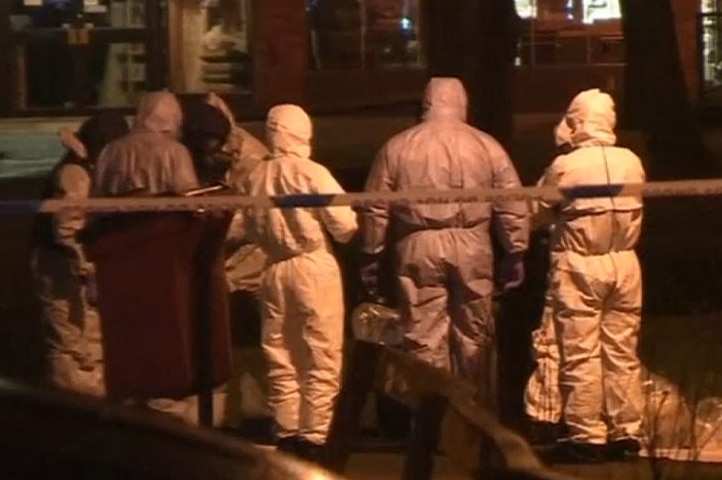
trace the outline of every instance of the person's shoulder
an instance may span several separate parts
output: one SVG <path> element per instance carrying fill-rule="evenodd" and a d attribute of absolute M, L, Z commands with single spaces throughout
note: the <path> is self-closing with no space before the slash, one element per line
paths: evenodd
<path fill-rule="evenodd" d="M 615 151 L 629 170 L 637 171 L 640 177 L 644 177 L 646 175 L 644 169 L 643 163 L 640 157 L 632 150 L 628 148 L 619 146 L 615 147 Z"/>
<path fill-rule="evenodd" d="M 331 175 L 330 170 L 324 165 L 318 162 L 311 158 L 303 158 L 295 157 L 293 161 L 295 166 L 300 170 L 304 172 L 309 175 Z"/>
<path fill-rule="evenodd" d="M 241 127 L 236 125 L 231 132 L 231 136 L 235 138 L 237 143 L 239 143 L 243 151 L 243 154 L 262 158 L 269 154 L 269 150 L 265 144 L 250 132 Z"/>
<path fill-rule="evenodd" d="M 127 144 L 131 142 L 132 139 L 131 134 L 127 134 L 115 139 L 111 141 L 104 147 L 103 151 L 110 151 L 122 148 Z"/>
<path fill-rule="evenodd" d="M 640 157 L 631 149 L 627 147 L 617 145 L 612 147 L 605 147 L 611 149 L 613 151 L 618 152 L 618 154 L 623 156 L 631 160 L 640 160 Z"/>
<path fill-rule="evenodd" d="M 384 143 L 384 147 L 389 148 L 407 142 L 419 134 L 420 134 L 429 129 L 428 122 L 421 122 L 414 125 L 412 125 L 394 134 Z"/>
<path fill-rule="evenodd" d="M 330 179 L 335 178 L 331 172 L 331 170 L 324 165 L 310 158 L 291 157 L 289 158 L 284 158 L 285 163 L 286 161 L 291 167 L 285 170 L 298 178 L 303 178 L 305 183 L 310 185 L 324 183 Z"/>
<path fill-rule="evenodd" d="M 456 129 L 461 133 L 473 135 L 486 144 L 495 147 L 501 148 L 501 142 L 498 140 L 491 134 L 483 130 L 468 123 L 464 122 L 460 122 Z"/>
<path fill-rule="evenodd" d="M 465 122 L 461 122 L 455 129 L 458 135 L 462 135 L 467 139 L 474 139 L 468 142 L 469 145 L 478 145 L 488 155 L 496 158 L 501 157 L 508 157 L 508 153 L 502 143 L 489 133 Z"/>
<path fill-rule="evenodd" d="M 190 157 L 190 153 L 188 149 L 181 141 L 168 137 L 165 147 L 170 154 L 176 158 Z"/>
<path fill-rule="evenodd" d="M 560 152 L 554 157 L 549 165 L 546 169 L 547 174 L 558 176 L 568 173 L 576 166 L 585 164 L 580 162 L 578 157 L 583 155 L 582 149 L 578 148 L 563 152 Z"/>

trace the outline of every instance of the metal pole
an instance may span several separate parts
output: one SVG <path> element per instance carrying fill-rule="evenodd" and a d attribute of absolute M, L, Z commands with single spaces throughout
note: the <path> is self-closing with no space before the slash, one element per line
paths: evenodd
<path fill-rule="evenodd" d="M 199 425 L 211 427 L 213 423 L 213 334 L 210 302 L 212 262 L 210 255 L 213 250 L 208 244 L 213 234 L 209 231 L 210 219 L 204 215 L 200 220 L 203 224 L 202 234 L 197 253 L 194 274 L 198 280 L 196 284 L 197 325 L 197 353 L 198 391 L 198 417 Z"/>

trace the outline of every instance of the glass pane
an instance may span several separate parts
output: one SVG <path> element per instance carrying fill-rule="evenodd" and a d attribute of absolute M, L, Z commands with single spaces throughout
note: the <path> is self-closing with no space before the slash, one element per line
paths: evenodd
<path fill-rule="evenodd" d="M 722 37 L 720 34 L 720 16 L 717 14 L 704 14 L 702 18 L 703 59 L 703 76 L 705 91 L 716 90 L 722 83 Z"/>
<path fill-rule="evenodd" d="M 560 49 L 560 42 L 558 30 L 548 29 L 538 25 L 534 21 L 525 23 L 524 28 L 519 38 L 518 51 L 516 63 L 523 66 L 536 65 L 545 65 L 557 63 Z"/>
<path fill-rule="evenodd" d="M 250 91 L 252 87 L 252 68 L 249 45 L 250 11 L 250 0 L 211 0 L 192 5 L 188 2 L 174 2 L 170 4 L 171 12 L 170 39 L 172 48 L 171 59 L 171 83 L 178 92 L 197 92 L 204 91 L 227 92 L 243 92 Z"/>
<path fill-rule="evenodd" d="M 718 0 L 701 0 L 701 12 L 704 13 L 713 13 L 718 11 Z"/>
<path fill-rule="evenodd" d="M 517 8 L 533 8 L 534 17 L 523 20 L 523 27 L 518 46 L 516 62 L 517 66 L 593 64 L 617 64 L 624 63 L 624 45 L 621 25 L 619 0 L 517 0 Z"/>
<path fill-rule="evenodd" d="M 97 11 L 100 16 L 105 10 L 110 18 L 110 26 L 127 28 L 134 27 L 145 27 L 145 0 L 84 0 L 86 15 L 91 15 L 91 12 Z"/>
<path fill-rule="evenodd" d="M 392 67 L 420 65 L 422 61 L 420 43 L 420 11 L 419 0 L 365 0 L 365 18 L 366 22 L 365 47 L 365 56 L 367 67 Z"/>
<path fill-rule="evenodd" d="M 536 0 L 515 0 L 515 4 L 517 13 L 519 17 L 524 18 L 532 18 L 536 17 Z"/>
<path fill-rule="evenodd" d="M 620 19 L 621 17 L 621 10 L 619 0 L 584 0 L 583 5 L 583 22 L 589 24 L 599 20 Z"/>
<path fill-rule="evenodd" d="M 362 66 L 362 12 L 358 0 L 308 0 L 307 9 L 310 32 L 311 56 L 312 66 L 317 69 L 326 68 L 357 68 Z"/>
<path fill-rule="evenodd" d="M 32 41 L 16 46 L 14 59 L 16 73 L 15 96 L 18 109 L 49 108 L 76 108 L 79 104 L 104 106 L 126 106 L 134 104 L 140 93 L 144 88 L 146 79 L 145 68 L 146 62 L 143 43 L 91 43 L 80 48 L 71 46 L 60 38 L 56 40 Z"/>
<path fill-rule="evenodd" d="M 14 89 L 15 93 L 14 97 L 20 109 L 40 107 L 55 107 L 70 108 L 74 106 L 74 72 L 73 51 L 69 45 L 61 37 L 44 41 L 32 42 L 15 46 L 13 61 L 16 73 Z"/>
<path fill-rule="evenodd" d="M 11 11 L 11 25 L 14 30 L 41 28 L 58 28 L 83 25 L 94 27 L 145 27 L 145 0 L 48 0 L 36 2 L 31 0 L 15 3 Z"/>
<path fill-rule="evenodd" d="M 113 43 L 104 47 L 105 55 L 95 59 L 97 63 L 91 64 L 91 77 L 94 83 L 93 89 L 97 94 L 94 104 L 104 107 L 118 107 L 135 105 L 144 89 L 146 80 L 146 68 L 145 46 L 141 43 Z"/>

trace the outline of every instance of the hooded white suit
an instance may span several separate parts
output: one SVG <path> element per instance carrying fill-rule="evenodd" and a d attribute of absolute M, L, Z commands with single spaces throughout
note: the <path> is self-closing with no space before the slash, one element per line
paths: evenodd
<path fill-rule="evenodd" d="M 506 254 L 522 255 L 528 248 L 529 224 L 526 202 L 499 201 L 491 203 L 374 205 L 363 213 L 363 248 L 366 254 L 376 254 L 385 248 L 389 229 L 396 242 L 396 266 L 401 292 L 401 311 L 406 324 L 405 346 L 417 357 L 440 368 L 457 371 L 462 376 L 476 380 L 494 368 L 495 325 L 492 313 L 493 271 L 494 261 L 490 233 L 492 217 L 496 217 L 496 234 Z M 463 85 L 456 78 L 433 78 L 425 91 L 425 115 L 421 123 L 391 138 L 382 148 L 375 161 L 366 183 L 366 191 L 398 191 L 418 189 L 508 188 L 521 186 L 518 176 L 504 148 L 489 135 L 466 123 L 467 97 Z"/>
<path fill-rule="evenodd" d="M 642 199 L 637 197 L 598 197 L 567 199 L 555 204 L 545 203 L 542 207 L 555 210 L 555 218 L 550 245 L 551 253 L 550 285 L 553 314 L 561 358 L 559 382 L 563 401 L 563 416 L 573 442 L 595 444 L 640 436 L 642 402 L 640 364 L 636 353 L 642 306 L 642 288 L 640 266 L 634 249 L 640 236 L 642 219 Z M 610 96 L 595 89 L 582 92 L 572 101 L 566 114 L 573 151 L 557 157 L 544 175 L 543 184 L 564 187 L 645 182 L 645 175 L 640 159 L 628 149 L 616 147 L 614 103 Z"/>
<path fill-rule="evenodd" d="M 532 333 L 532 350 L 536 368 L 530 377 L 525 390 L 525 411 L 530 420 L 555 424 L 559 422 L 561 417 L 561 395 L 559 389 L 559 365 L 560 359 L 553 319 L 552 292 L 549 286 L 545 295 L 543 310 L 539 328 Z M 571 143 L 571 132 L 564 116 L 554 130 L 555 145 L 559 149 L 570 147 Z M 539 204 L 535 201 L 532 208 L 543 229 L 550 226 L 546 223 L 550 212 L 539 212 Z M 542 185 L 545 178 L 541 178 L 537 184 Z"/>
<path fill-rule="evenodd" d="M 343 341 L 344 307 L 341 277 L 338 264 L 333 254 L 331 238 L 342 243 L 348 242 L 357 230 L 356 215 L 350 207 L 319 207 L 313 208 L 256 209 L 246 214 L 246 228 L 251 240 L 263 248 L 269 263 L 261 285 L 263 328 L 262 339 L 264 352 L 269 364 L 269 401 L 280 438 L 296 436 L 315 444 L 324 444 L 329 430 L 335 399 L 339 391 Z M 244 193 L 253 195 L 332 194 L 344 191 L 326 168 L 310 159 L 312 130 L 311 120 L 301 107 L 293 105 L 279 105 L 269 111 L 266 127 L 271 154 L 250 173 L 244 183 Z"/>
<path fill-rule="evenodd" d="M 180 133 L 182 118 L 182 113 L 179 103 L 173 94 L 166 92 L 146 93 L 139 102 L 134 126 L 130 134 L 109 144 L 102 152 L 96 166 L 93 189 L 94 196 L 122 194 L 139 189 L 145 189 L 152 194 L 168 193 L 172 192 L 179 193 L 199 187 L 198 181 L 190 153 L 178 140 Z"/>

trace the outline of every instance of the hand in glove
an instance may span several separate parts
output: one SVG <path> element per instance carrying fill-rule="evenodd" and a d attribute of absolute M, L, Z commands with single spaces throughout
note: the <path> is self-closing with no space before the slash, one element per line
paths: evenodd
<path fill-rule="evenodd" d="M 519 287 L 523 282 L 525 277 L 524 260 L 524 252 L 518 252 L 516 253 L 508 254 L 502 259 L 499 274 L 499 282 L 502 292 L 506 292 L 512 289 Z"/>

